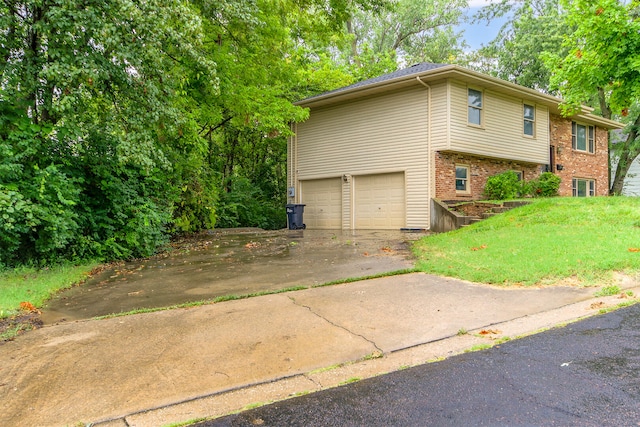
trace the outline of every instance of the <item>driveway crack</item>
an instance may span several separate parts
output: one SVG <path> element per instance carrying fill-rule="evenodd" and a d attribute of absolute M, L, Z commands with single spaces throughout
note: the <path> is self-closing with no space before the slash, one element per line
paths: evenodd
<path fill-rule="evenodd" d="M 313 314 L 324 321 L 333 326 L 341 329 L 352 335 L 359 337 L 371 344 L 377 350 L 374 352 L 380 355 L 384 354 L 384 351 L 372 340 L 363 335 L 350 330 L 342 325 L 336 323 L 316 312 L 309 306 L 299 303 L 298 303 L 294 297 L 288 296 L 288 297 L 294 304 L 298 306 L 306 309 Z"/>

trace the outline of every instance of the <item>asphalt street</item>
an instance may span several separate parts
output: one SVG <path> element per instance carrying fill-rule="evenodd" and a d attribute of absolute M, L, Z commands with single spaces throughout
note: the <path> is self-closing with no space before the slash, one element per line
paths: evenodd
<path fill-rule="evenodd" d="M 467 353 L 438 362 L 423 365 L 272 404 L 237 414 L 198 424 L 199 427 L 244 426 L 535 426 L 640 426 L 640 303 L 632 306 L 531 336 L 503 343 L 490 349 Z"/>

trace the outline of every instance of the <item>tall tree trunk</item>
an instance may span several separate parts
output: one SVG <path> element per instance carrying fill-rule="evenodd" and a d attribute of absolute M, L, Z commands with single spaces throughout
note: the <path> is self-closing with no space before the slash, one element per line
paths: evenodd
<path fill-rule="evenodd" d="M 347 31 L 348 33 L 353 35 L 351 43 L 351 55 L 353 63 L 359 68 L 361 64 L 358 53 L 357 44 L 358 40 L 353 28 L 353 23 L 351 19 L 346 21 Z"/>
<path fill-rule="evenodd" d="M 618 195 L 622 193 L 624 180 L 632 163 L 637 156 L 640 155 L 640 144 L 633 144 L 638 136 L 638 131 L 640 127 L 640 113 L 634 123 L 620 151 L 618 163 L 616 170 L 615 176 L 611 185 L 610 192 L 611 195 Z"/>

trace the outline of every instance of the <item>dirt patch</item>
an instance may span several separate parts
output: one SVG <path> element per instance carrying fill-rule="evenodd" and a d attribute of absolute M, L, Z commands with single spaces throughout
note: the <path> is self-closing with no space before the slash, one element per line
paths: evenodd
<path fill-rule="evenodd" d="M 472 216 L 481 217 L 483 213 L 492 212 L 492 208 L 501 207 L 503 206 L 500 204 L 481 202 L 471 202 L 473 203 L 468 203 L 452 206 L 452 210 L 465 214 L 467 216 Z"/>
<path fill-rule="evenodd" d="M 6 318 L 0 319 L 0 345 L 5 342 L 13 340 L 17 336 L 34 329 L 37 329 L 43 326 L 43 322 L 40 318 L 41 313 L 38 311 L 31 311 L 33 312 L 22 313 Z"/>

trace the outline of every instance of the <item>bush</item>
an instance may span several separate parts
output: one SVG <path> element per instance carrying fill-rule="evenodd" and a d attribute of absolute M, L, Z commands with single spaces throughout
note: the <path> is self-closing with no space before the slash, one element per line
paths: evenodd
<path fill-rule="evenodd" d="M 259 188 L 244 177 L 236 176 L 232 183 L 232 188 L 231 192 L 221 194 L 220 201 L 218 206 L 216 228 L 257 227 L 265 229 L 278 229 L 286 227 L 286 218 L 285 201 L 266 197 Z"/>
<path fill-rule="evenodd" d="M 530 194 L 534 197 L 553 197 L 558 195 L 559 186 L 561 181 L 560 177 L 550 172 L 545 172 L 540 175 L 540 177 L 531 181 L 530 182 L 531 187 Z"/>
<path fill-rule="evenodd" d="M 484 195 L 487 199 L 498 200 L 503 200 L 526 196 L 541 197 L 552 197 L 557 196 L 561 179 L 556 175 L 550 172 L 544 172 L 536 179 L 526 182 L 518 180 L 518 175 L 513 171 L 507 171 L 488 178 L 484 190 Z"/>
<path fill-rule="evenodd" d="M 498 200 L 512 199 L 522 195 L 525 193 L 522 182 L 518 179 L 518 175 L 513 171 L 507 171 L 488 178 L 484 190 L 484 196 L 489 199 Z"/>

